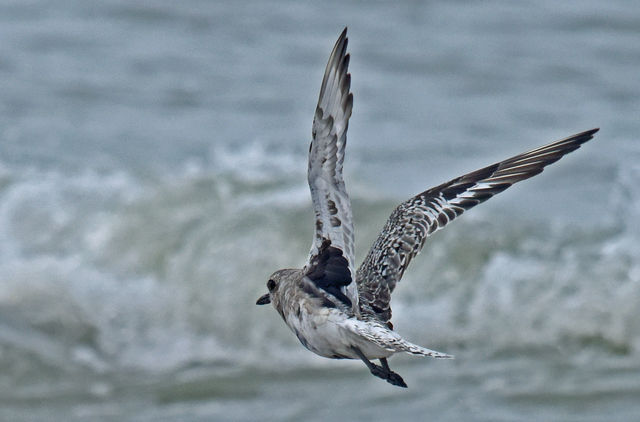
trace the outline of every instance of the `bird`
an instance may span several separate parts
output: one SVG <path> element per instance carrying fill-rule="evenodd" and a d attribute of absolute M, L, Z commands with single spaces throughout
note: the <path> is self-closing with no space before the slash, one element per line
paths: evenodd
<path fill-rule="evenodd" d="M 542 172 L 544 168 L 592 139 L 598 128 L 579 133 L 466 174 L 424 191 L 400 204 L 392 213 L 360 266 L 355 271 L 354 232 L 351 204 L 342 176 L 349 119 L 352 113 L 353 95 L 350 91 L 351 76 L 348 72 L 350 56 L 347 52 L 347 30 L 346 26 L 334 46 L 325 69 L 313 122 L 307 174 L 315 217 L 315 231 L 307 263 L 300 269 L 283 269 L 273 272 L 266 284 L 268 292 L 257 300 L 256 305 L 272 304 L 287 325 L 295 334 L 304 347 L 320 356 L 328 358 L 361 360 L 373 375 L 399 387 L 408 387 L 402 377 L 390 369 L 387 359 L 398 352 L 449 360 L 452 355 L 421 347 L 406 340 L 395 331 L 391 320 L 391 295 L 413 258 L 421 251 L 426 239 L 468 210 L 519 182 Z"/>

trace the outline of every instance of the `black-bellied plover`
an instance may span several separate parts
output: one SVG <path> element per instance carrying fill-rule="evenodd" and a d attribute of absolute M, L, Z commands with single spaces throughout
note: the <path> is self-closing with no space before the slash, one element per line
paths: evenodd
<path fill-rule="evenodd" d="M 315 235 L 307 264 L 301 269 L 283 269 L 272 274 L 267 283 L 268 292 L 255 302 L 260 305 L 271 303 L 306 348 L 321 356 L 337 359 L 361 359 L 373 374 L 396 386 L 407 387 L 403 379 L 389 368 L 387 357 L 400 352 L 437 358 L 448 358 L 452 356 L 409 343 L 392 329 L 390 304 L 391 294 L 412 259 L 421 249 L 427 237 L 445 226 L 465 211 L 503 191 L 513 184 L 542 172 L 544 168 L 591 139 L 598 129 L 592 129 L 491 165 L 427 190 L 400 204 L 393 212 L 358 270 L 354 271 L 354 232 L 351 207 L 342 174 L 347 129 L 352 110 L 352 94 L 350 90 L 349 58 L 345 28 L 334 47 L 325 70 L 313 124 L 308 166 L 308 179 L 316 218 Z M 373 364 L 372 359 L 379 359 L 381 365 Z"/>

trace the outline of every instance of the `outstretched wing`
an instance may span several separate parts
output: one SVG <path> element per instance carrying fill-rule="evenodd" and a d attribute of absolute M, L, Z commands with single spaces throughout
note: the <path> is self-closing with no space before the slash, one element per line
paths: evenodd
<path fill-rule="evenodd" d="M 360 305 L 363 312 L 372 313 L 382 320 L 387 322 L 391 317 L 390 300 L 391 294 L 413 257 L 419 253 L 429 235 L 442 228 L 465 211 L 503 191 L 515 183 L 524 180 L 542 172 L 544 167 L 558 160 L 566 154 L 577 149 L 584 143 L 591 139 L 598 129 L 592 129 L 508 159 L 460 177 L 425 191 L 399 205 L 393 212 L 359 269 L 356 278 L 359 294 Z"/>
<path fill-rule="evenodd" d="M 316 218 L 314 239 L 310 253 L 309 262 L 305 269 L 306 275 L 318 286 L 350 306 L 357 306 L 357 288 L 353 282 L 354 270 L 354 237 L 350 199 L 346 191 L 342 174 L 348 122 L 351 115 L 353 98 L 350 92 L 349 56 L 346 51 L 348 41 L 345 28 L 337 41 L 331 54 L 325 71 L 314 119 L 312 133 L 313 137 L 309 152 L 308 179 Z"/>

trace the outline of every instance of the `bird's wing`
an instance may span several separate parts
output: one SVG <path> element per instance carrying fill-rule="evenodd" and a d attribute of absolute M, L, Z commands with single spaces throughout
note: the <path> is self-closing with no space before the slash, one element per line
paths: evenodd
<path fill-rule="evenodd" d="M 330 56 L 324 75 L 312 129 L 312 140 L 309 152 L 308 179 L 316 218 L 314 238 L 305 272 L 307 276 L 318 286 L 350 306 L 356 307 L 358 299 L 357 290 L 354 280 L 354 233 L 350 200 L 346 191 L 342 173 L 349 116 L 351 116 L 353 98 L 350 92 L 349 56 L 346 51 L 348 41 L 345 28 L 336 43 Z"/>
<path fill-rule="evenodd" d="M 584 143 L 591 139 L 598 129 L 592 129 L 513 157 L 457 178 L 421 193 L 399 205 L 392 213 L 358 271 L 356 276 L 360 305 L 363 312 L 375 315 L 384 322 L 391 318 L 390 300 L 391 294 L 413 257 L 420 252 L 427 237 L 442 228 L 465 211 L 503 191 L 515 183 L 524 180 L 542 172 L 544 167 L 558 160 L 564 155 L 577 149 Z"/>

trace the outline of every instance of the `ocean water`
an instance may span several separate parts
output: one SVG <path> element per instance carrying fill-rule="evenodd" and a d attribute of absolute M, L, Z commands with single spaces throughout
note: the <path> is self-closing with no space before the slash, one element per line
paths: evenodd
<path fill-rule="evenodd" d="M 344 2 L 84 1 L 0 0 L 0 421 L 295 421 L 299 420 L 582 421 L 631 421 L 640 419 L 640 21 L 640 7 L 633 1 Z M 272 309 L 253 305 L 273 269 L 303 266 L 311 243 L 313 218 L 305 175 L 311 121 L 324 66 L 333 43 L 345 25 L 349 26 L 354 113 L 351 120 L 344 176 L 353 201 L 358 259 L 362 258 L 395 205 L 417 192 L 512 155 L 592 127 L 602 128 L 595 139 L 548 169 L 478 207 L 430 239 L 397 288 L 393 302 L 395 329 L 415 343 L 456 355 L 452 362 L 395 356 L 390 364 L 410 386 L 404 391 L 371 376 L 360 362 L 321 359 L 303 348 Z"/>

